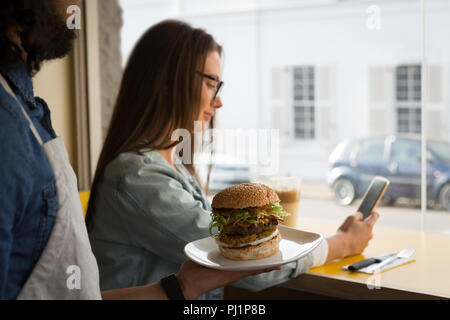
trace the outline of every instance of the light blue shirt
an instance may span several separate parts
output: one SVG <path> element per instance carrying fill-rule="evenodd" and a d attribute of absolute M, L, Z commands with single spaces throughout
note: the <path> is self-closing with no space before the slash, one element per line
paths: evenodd
<path fill-rule="evenodd" d="M 174 169 L 157 151 L 141 151 L 122 154 L 108 165 L 99 183 L 95 197 L 96 209 L 93 215 L 92 228 L 89 235 L 93 251 L 97 259 L 100 271 L 100 284 L 102 290 L 106 290 L 147 284 L 158 281 L 169 274 L 177 273 L 182 263 L 187 260 L 184 250 L 185 244 L 209 236 L 209 228 L 211 207 L 205 194 L 198 185 L 196 181 L 182 164 L 177 165 L 178 170 Z M 245 278 L 234 285 L 253 291 L 259 291 L 286 281 L 295 276 L 308 270 L 313 264 L 313 254 L 310 253 L 296 262 L 284 265 L 283 269 Z M 218 289 L 200 297 L 199 299 L 222 299 L 224 289 Z"/>

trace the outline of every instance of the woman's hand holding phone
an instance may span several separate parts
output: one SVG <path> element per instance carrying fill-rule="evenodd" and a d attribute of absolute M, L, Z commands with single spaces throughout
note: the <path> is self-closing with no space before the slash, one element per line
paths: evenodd
<path fill-rule="evenodd" d="M 326 262 L 328 262 L 337 258 L 342 258 L 362 253 L 372 238 L 372 229 L 379 217 L 378 213 L 373 211 L 383 196 L 384 193 L 389 185 L 389 180 L 383 177 L 378 176 L 374 177 L 358 209 L 358 213 L 354 215 L 347 217 L 343 224 L 339 228 L 335 236 L 327 238 L 329 246 L 329 255 Z"/>
<path fill-rule="evenodd" d="M 362 253 L 367 246 L 369 242 L 373 237 L 372 231 L 375 224 L 379 217 L 378 213 L 374 211 L 370 216 L 365 219 L 363 218 L 363 214 L 359 212 L 357 214 L 347 217 L 347 218 L 338 230 L 338 234 L 344 235 L 346 244 L 344 247 L 347 249 L 344 253 L 344 257 L 358 254 Z"/>
<path fill-rule="evenodd" d="M 372 238 L 372 229 L 379 217 L 378 212 L 373 212 L 368 218 L 364 219 L 362 213 L 358 213 L 347 217 L 343 223 L 338 229 L 335 235 L 327 237 L 328 249 L 328 255 L 325 263 L 328 263 L 336 259 L 341 259 L 350 256 L 362 253 Z"/>

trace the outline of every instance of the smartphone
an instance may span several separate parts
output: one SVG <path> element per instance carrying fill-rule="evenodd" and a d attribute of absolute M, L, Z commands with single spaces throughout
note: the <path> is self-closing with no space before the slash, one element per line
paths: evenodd
<path fill-rule="evenodd" d="M 377 176 L 373 178 L 373 179 L 367 191 L 364 196 L 362 201 L 359 207 L 358 212 L 362 213 L 364 219 L 368 217 L 372 212 L 378 204 L 383 196 L 390 182 L 389 180 L 383 177 Z"/>

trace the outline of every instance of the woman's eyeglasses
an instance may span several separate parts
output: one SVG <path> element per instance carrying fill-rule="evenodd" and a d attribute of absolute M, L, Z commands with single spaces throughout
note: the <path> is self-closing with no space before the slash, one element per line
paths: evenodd
<path fill-rule="evenodd" d="M 211 75 L 203 73 L 203 72 L 196 71 L 198 74 L 203 76 L 204 77 L 217 83 L 217 86 L 215 86 L 216 90 L 215 95 L 214 93 L 213 102 L 220 94 L 221 89 L 223 88 L 224 82 L 219 80 L 215 77 Z"/>

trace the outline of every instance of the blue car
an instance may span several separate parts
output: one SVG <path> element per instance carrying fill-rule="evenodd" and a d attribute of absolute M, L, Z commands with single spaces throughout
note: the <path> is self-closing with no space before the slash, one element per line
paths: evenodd
<path fill-rule="evenodd" d="M 329 158 L 331 168 L 328 179 L 328 184 L 333 190 L 336 201 L 342 205 L 349 205 L 356 199 L 363 196 L 374 176 L 383 176 L 390 180 L 390 184 L 382 200 L 394 201 L 398 198 L 420 199 L 421 191 L 421 141 L 419 136 L 397 135 L 389 136 L 379 136 L 343 141 L 334 149 Z M 427 196 L 428 200 L 442 206 L 445 210 L 450 211 L 450 143 L 443 141 L 436 141 L 428 140 L 427 145 Z"/>

